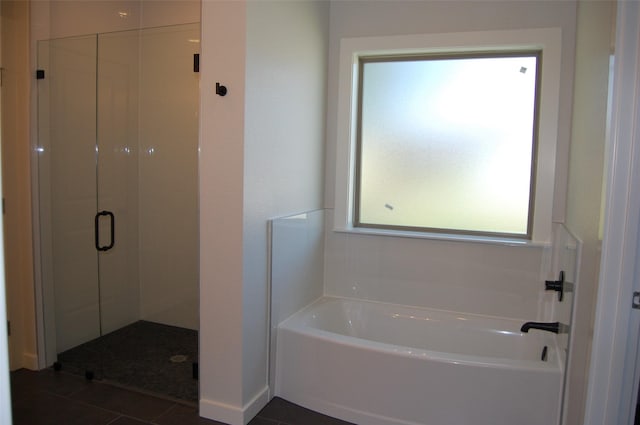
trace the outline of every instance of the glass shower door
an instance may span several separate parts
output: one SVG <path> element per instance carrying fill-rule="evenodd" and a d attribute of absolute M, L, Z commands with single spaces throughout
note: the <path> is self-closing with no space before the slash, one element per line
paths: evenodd
<path fill-rule="evenodd" d="M 197 401 L 197 382 L 194 377 L 197 362 L 198 296 L 198 262 L 197 167 L 199 84 L 198 73 L 194 71 L 194 56 L 199 50 L 199 24 L 190 24 L 98 35 L 98 142 L 100 157 L 98 164 L 99 211 L 113 211 L 118 224 L 122 215 L 136 218 L 127 222 L 126 229 L 116 223 L 115 248 L 100 255 L 101 306 L 103 330 L 110 333 L 103 337 L 102 372 L 104 378 L 118 383 L 193 401 Z M 108 236 L 110 219 L 105 217 L 104 234 Z"/>
<path fill-rule="evenodd" d="M 198 291 L 198 245 L 197 166 L 199 83 L 195 56 L 199 50 L 199 23 L 38 42 L 38 125 L 39 139 L 38 158 L 42 272 L 48 361 L 56 359 L 64 370 L 179 397 L 197 401 L 197 383 L 193 377 L 197 367 Z"/>
<path fill-rule="evenodd" d="M 38 128 L 39 138 L 38 155 L 39 197 L 42 261 L 42 276 L 45 300 L 45 323 L 56 331 L 47 335 L 47 348 L 55 347 L 55 354 L 93 339 L 101 335 L 98 275 L 98 254 L 93 248 L 94 244 L 97 184 L 96 171 L 96 71 L 95 60 L 97 44 L 95 35 L 38 42 Z"/>
<path fill-rule="evenodd" d="M 138 321 L 140 316 L 139 307 L 140 298 L 138 268 L 139 237 L 138 232 L 138 181 L 139 89 L 139 53 L 138 30 L 105 34 L 99 34 L 97 40 L 97 127 L 96 134 L 98 159 L 96 168 L 97 184 L 96 248 L 99 252 L 100 305 L 102 329 L 102 336 Z"/>
<path fill-rule="evenodd" d="M 132 226 L 136 219 L 135 159 L 123 151 L 114 151 L 113 138 L 126 144 L 134 140 L 135 134 L 128 138 L 123 138 L 120 129 L 136 127 L 120 97 L 121 87 L 136 79 L 135 71 L 126 66 L 125 76 L 116 74 L 122 67 L 111 73 L 118 78 L 100 77 L 98 64 L 99 42 L 97 35 L 42 41 L 38 45 L 38 159 L 42 273 L 45 303 L 45 322 L 56 331 L 47 334 L 47 357 L 57 357 L 57 366 L 63 365 L 68 371 L 84 374 L 90 378 L 103 376 L 104 350 L 97 338 L 138 319 L 137 260 L 137 235 Z M 103 107 L 106 90 L 99 90 L 99 79 L 108 79 L 117 99 L 109 104 L 110 108 Z M 106 126 L 113 129 L 109 135 L 100 130 Z M 120 240 L 116 242 L 116 230 Z"/>

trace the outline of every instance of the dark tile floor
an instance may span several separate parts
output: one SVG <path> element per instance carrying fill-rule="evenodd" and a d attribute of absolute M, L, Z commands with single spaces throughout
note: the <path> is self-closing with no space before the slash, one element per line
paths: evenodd
<path fill-rule="evenodd" d="M 11 382 L 13 417 L 13 425 L 187 425 L 220 425 L 220 422 L 199 418 L 195 404 L 176 402 L 94 381 L 88 381 L 83 378 L 63 372 L 55 372 L 51 369 L 35 372 L 22 369 L 11 373 Z M 279 398 L 274 398 L 248 425 L 348 425 L 346 422 L 317 413 L 293 404 Z"/>
<path fill-rule="evenodd" d="M 92 372 L 96 379 L 110 381 L 129 388 L 135 388 L 187 401 L 198 402 L 198 382 L 193 377 L 193 363 L 198 361 L 198 331 L 192 330 L 145 321 L 138 321 L 129 325 L 59 354 L 58 359 L 63 371 L 83 376 L 88 371 Z M 174 361 L 178 356 L 181 361 Z"/>

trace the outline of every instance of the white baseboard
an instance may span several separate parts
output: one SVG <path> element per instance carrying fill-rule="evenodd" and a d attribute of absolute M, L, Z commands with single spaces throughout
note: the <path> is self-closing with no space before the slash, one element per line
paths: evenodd
<path fill-rule="evenodd" d="M 37 354 L 33 353 L 29 353 L 25 352 L 22 357 L 22 366 L 27 369 L 36 371 L 40 369 L 39 367 L 38 358 Z"/>
<path fill-rule="evenodd" d="M 269 392 L 266 385 L 256 396 L 241 408 L 237 406 L 219 402 L 213 400 L 201 399 L 199 403 L 199 408 L 200 416 L 209 419 L 231 425 L 245 425 L 269 402 Z"/>
<path fill-rule="evenodd" d="M 244 406 L 244 414 L 245 420 L 244 425 L 245 425 L 259 413 L 266 405 L 270 401 L 269 392 L 269 387 L 265 386 L 258 394 Z"/>

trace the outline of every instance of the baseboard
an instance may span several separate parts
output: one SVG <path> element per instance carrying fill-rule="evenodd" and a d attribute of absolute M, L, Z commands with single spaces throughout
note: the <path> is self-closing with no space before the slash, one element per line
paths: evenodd
<path fill-rule="evenodd" d="M 22 362 L 23 368 L 36 371 L 39 370 L 38 356 L 36 354 L 32 353 L 28 353 L 24 352 L 22 358 Z"/>
<path fill-rule="evenodd" d="M 270 399 L 269 393 L 269 387 L 265 386 L 258 394 L 244 406 L 244 416 L 245 420 L 244 425 L 246 425 L 252 419 L 266 406 Z"/>
<path fill-rule="evenodd" d="M 224 423 L 230 425 L 244 425 L 243 420 L 242 409 L 230 404 L 222 403 L 213 400 L 209 400 L 201 398 L 199 404 L 199 413 L 201 417 Z"/>
<path fill-rule="evenodd" d="M 241 408 L 236 406 L 211 400 L 200 398 L 199 407 L 200 416 L 209 419 L 224 423 L 230 425 L 245 425 L 269 402 L 269 393 L 268 388 L 266 385 L 256 396 Z"/>

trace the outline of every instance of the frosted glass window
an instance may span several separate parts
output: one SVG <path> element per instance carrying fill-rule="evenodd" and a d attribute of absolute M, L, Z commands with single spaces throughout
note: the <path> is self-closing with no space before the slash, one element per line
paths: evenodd
<path fill-rule="evenodd" d="M 528 238 L 531 234 L 536 136 L 537 90 L 539 58 L 537 53 L 509 54 L 505 55 L 380 58 L 360 58 L 359 97 L 358 158 L 356 170 L 355 226 L 377 227 L 509 236 Z"/>

